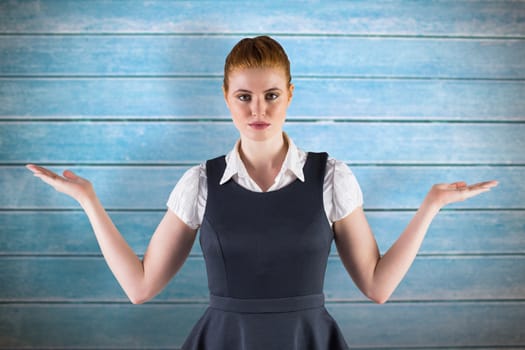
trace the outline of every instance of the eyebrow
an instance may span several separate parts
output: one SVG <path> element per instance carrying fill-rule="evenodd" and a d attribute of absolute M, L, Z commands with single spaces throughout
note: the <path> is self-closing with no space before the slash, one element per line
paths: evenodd
<path fill-rule="evenodd" d="M 238 92 L 245 93 L 253 93 L 252 91 L 245 89 L 239 89 L 234 91 L 236 92 L 234 93 L 240 93 Z M 268 89 L 263 92 L 266 93 L 273 91 L 283 91 L 279 88 L 275 87 Z"/>

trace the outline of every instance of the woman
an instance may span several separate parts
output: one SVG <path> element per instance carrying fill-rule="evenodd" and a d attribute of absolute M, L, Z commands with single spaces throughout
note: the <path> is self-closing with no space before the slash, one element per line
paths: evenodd
<path fill-rule="evenodd" d="M 381 257 L 375 240 L 362 209 L 362 195 L 355 177 L 344 163 L 327 157 L 326 153 L 307 153 L 297 148 L 283 130 L 286 113 L 294 92 L 287 55 L 279 43 L 267 36 L 241 40 L 232 50 L 225 61 L 223 94 L 241 138 L 230 153 L 189 169 L 175 187 L 168 200 L 168 209 L 152 237 L 142 261 L 135 255 L 116 228 L 100 203 L 90 182 L 67 170 L 60 176 L 45 168 L 29 164 L 27 168 L 46 183 L 77 200 L 88 216 L 105 259 L 132 303 L 143 303 L 156 295 L 177 272 L 187 258 L 199 228 L 201 246 L 205 257 L 210 293 L 210 306 L 195 326 L 184 344 L 182 349 L 348 349 L 347 345 L 336 323 L 324 308 L 323 282 L 331 241 L 335 241 L 342 262 L 359 289 L 369 298 L 379 304 L 386 301 L 405 275 L 416 255 L 431 221 L 443 206 L 475 196 L 497 185 L 495 180 L 467 186 L 464 182 L 434 185 L 407 227 L 390 249 Z"/>

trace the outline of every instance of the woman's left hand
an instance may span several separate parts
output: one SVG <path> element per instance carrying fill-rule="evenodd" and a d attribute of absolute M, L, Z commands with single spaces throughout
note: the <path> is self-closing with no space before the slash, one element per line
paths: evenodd
<path fill-rule="evenodd" d="M 462 181 L 448 184 L 437 184 L 432 187 L 427 196 L 430 201 L 438 205 L 440 208 L 451 203 L 462 201 L 488 191 L 492 188 L 498 185 L 497 181 L 493 180 L 469 185 Z"/>

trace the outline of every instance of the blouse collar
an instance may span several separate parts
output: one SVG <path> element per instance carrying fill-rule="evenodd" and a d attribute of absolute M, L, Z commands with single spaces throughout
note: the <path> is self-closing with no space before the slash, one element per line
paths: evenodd
<path fill-rule="evenodd" d="M 283 132 L 283 136 L 288 144 L 288 150 L 280 171 L 276 177 L 275 182 L 278 182 L 283 175 L 287 172 L 291 172 L 297 178 L 304 183 L 303 163 L 300 156 L 301 152 L 296 146 L 291 138 L 289 138 L 287 134 Z M 236 175 L 239 177 L 251 179 L 242 160 L 241 160 L 239 152 L 240 140 L 238 140 L 232 150 L 225 156 L 226 164 L 226 168 L 220 181 L 220 185 L 224 184 Z"/>

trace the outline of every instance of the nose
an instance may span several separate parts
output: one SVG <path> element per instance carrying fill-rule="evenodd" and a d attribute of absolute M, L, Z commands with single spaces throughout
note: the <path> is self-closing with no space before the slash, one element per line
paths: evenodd
<path fill-rule="evenodd" d="M 261 99 L 255 99 L 253 100 L 252 111 L 252 116 L 255 117 L 260 116 L 258 117 L 263 117 L 266 115 L 265 110 L 266 112 L 266 108 L 265 101 Z"/>

